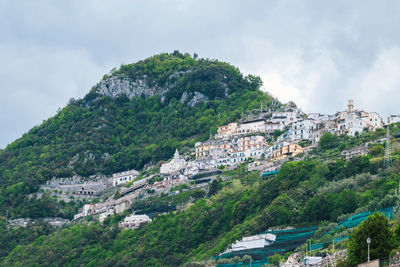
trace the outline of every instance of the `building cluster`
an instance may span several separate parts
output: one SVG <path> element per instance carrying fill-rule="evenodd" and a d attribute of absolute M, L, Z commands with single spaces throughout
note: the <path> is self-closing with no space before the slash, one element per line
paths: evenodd
<path fill-rule="evenodd" d="M 94 204 L 85 204 L 80 212 L 74 216 L 74 220 L 80 219 L 90 215 L 96 217 L 102 223 L 106 218 L 115 214 L 120 214 L 127 210 L 129 210 L 133 201 L 138 198 L 140 194 L 145 194 L 149 191 L 153 191 L 151 195 L 165 193 L 170 193 L 171 188 L 187 182 L 186 176 L 179 174 L 177 175 L 165 175 L 161 181 L 157 181 L 153 183 L 150 183 L 150 179 L 154 177 L 154 175 L 132 183 L 128 188 L 123 187 L 119 188 L 121 197 L 115 200 L 113 196 L 107 199 L 106 201 Z M 119 180 L 122 177 L 128 177 L 127 182 L 134 171 L 124 172 L 124 176 L 121 176 L 122 173 L 112 176 L 120 181 L 125 182 L 125 179 Z M 116 184 L 117 186 L 122 184 Z M 131 226 L 126 228 L 132 228 Z"/>
<path fill-rule="evenodd" d="M 205 142 L 199 142 L 195 144 L 195 150 L 196 160 L 206 161 L 210 161 L 216 166 L 230 166 L 237 165 L 244 162 L 250 158 L 258 159 L 264 156 L 269 146 L 265 137 L 261 135 L 249 135 L 247 136 L 231 136 L 228 140 L 228 136 L 222 139 L 209 140 Z"/>
<path fill-rule="evenodd" d="M 188 162 L 179 155 L 177 150 L 173 159 L 169 162 L 161 165 L 160 172 L 164 174 L 182 174 L 189 177 L 205 171 L 223 166 L 228 166 L 232 167 L 252 159 L 266 159 L 274 161 L 279 161 L 296 156 L 305 152 L 298 142 L 307 141 L 314 145 L 318 143 L 322 135 L 327 132 L 338 135 L 345 134 L 352 136 L 365 130 L 372 131 L 383 127 L 383 121 L 376 112 L 368 112 L 354 109 L 354 100 L 349 100 L 347 110 L 330 115 L 315 113 L 305 114 L 300 110 L 292 107 L 284 111 L 273 112 L 261 119 L 249 120 L 241 122 L 234 122 L 218 127 L 217 133 L 214 138 L 204 142 L 195 143 L 195 160 Z M 280 134 L 275 144 L 269 144 L 266 140 L 272 140 L 272 136 Z M 394 114 L 392 121 L 397 118 Z"/>
<path fill-rule="evenodd" d="M 194 160 L 187 160 L 176 150 L 173 158 L 168 162 L 161 164 L 159 173 L 138 181 L 134 181 L 140 172 L 133 170 L 113 174 L 107 181 L 109 187 L 120 187 L 121 198 L 115 199 L 111 197 L 103 203 L 91 204 L 85 204 L 81 212 L 75 215 L 75 220 L 89 215 L 96 215 L 101 222 L 113 214 L 117 214 L 129 209 L 132 201 L 140 195 L 145 197 L 156 194 L 169 193 L 175 187 L 194 179 L 196 184 L 204 181 L 208 182 L 219 172 L 218 167 L 233 168 L 254 158 L 253 164 L 248 169 L 260 170 L 263 174 L 276 173 L 284 160 L 304 154 L 308 150 L 300 145 L 299 141 L 306 141 L 310 144 L 309 149 L 315 146 L 319 141 L 322 135 L 327 132 L 338 135 L 345 134 L 353 136 L 366 130 L 373 131 L 384 126 L 381 117 L 375 112 L 367 112 L 355 109 L 353 100 L 349 100 L 347 110 L 331 115 L 325 115 L 317 113 L 306 114 L 292 106 L 284 111 L 272 112 L 263 118 L 231 123 L 219 127 L 215 138 L 195 144 Z M 232 246 L 232 250 L 252 246 L 259 243 L 265 245 L 274 241 L 269 235 L 245 238 Z M 120 227 L 135 229 L 142 223 L 150 220 L 146 215 L 133 215 L 126 218 Z M 347 159 L 368 153 L 368 149 L 364 145 L 353 149 L 343 151 L 343 156 Z M 400 121 L 400 115 L 393 115 L 388 119 L 390 123 Z M 92 195 L 84 191 L 88 188 L 80 185 L 80 193 Z M 156 181 L 150 182 L 152 177 L 161 177 Z M 129 187 L 125 188 L 119 186 L 131 183 Z M 277 138 L 276 142 L 272 143 L 273 137 Z M 105 180 L 102 181 L 105 188 Z"/>
<path fill-rule="evenodd" d="M 289 124 L 284 133 L 280 138 L 280 140 L 285 140 L 291 142 L 298 142 L 304 140 L 310 141 L 314 143 L 318 143 L 322 135 L 327 132 L 338 135 L 346 134 L 350 136 L 354 136 L 358 133 L 362 133 L 364 131 L 375 131 L 376 129 L 383 128 L 384 124 L 381 117 L 375 112 L 368 112 L 361 110 L 354 109 L 354 101 L 349 99 L 347 110 L 338 112 L 332 115 L 325 115 L 317 113 L 312 113 L 305 115 L 306 114 Z"/>

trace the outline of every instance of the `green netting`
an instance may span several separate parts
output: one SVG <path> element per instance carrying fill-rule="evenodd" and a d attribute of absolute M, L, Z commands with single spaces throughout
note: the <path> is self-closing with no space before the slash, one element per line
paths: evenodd
<path fill-rule="evenodd" d="M 322 248 L 324 244 L 328 244 L 332 242 L 330 241 L 322 243 L 316 243 L 311 245 L 310 251 L 318 250 Z M 345 239 L 347 239 L 350 237 L 348 236 L 343 236 L 345 237 L 336 238 L 335 237 L 334 242 L 337 243 Z"/>
<path fill-rule="evenodd" d="M 275 170 L 277 171 L 267 172 L 262 174 L 262 177 L 266 177 L 277 174 L 279 171 L 280 170 Z"/>
<path fill-rule="evenodd" d="M 346 237 L 335 238 L 334 240 L 335 242 L 339 242 L 345 239 L 349 239 L 349 236 L 344 236 Z"/>
<path fill-rule="evenodd" d="M 221 254 L 223 255 L 212 257 L 216 260 L 223 258 L 229 258 L 233 257 L 232 254 L 233 253 L 224 253 L 226 254 Z"/>
<path fill-rule="evenodd" d="M 240 262 L 239 263 L 235 263 L 221 264 L 216 265 L 216 267 L 241 267 L 250 266 L 250 263 L 246 263 Z M 269 261 L 268 257 L 264 258 L 266 259 L 253 261 L 252 260 L 251 265 L 253 267 L 258 267 L 262 266 L 266 264 L 270 264 Z"/>
<path fill-rule="evenodd" d="M 310 232 L 299 233 L 286 235 L 282 235 L 277 237 L 275 242 L 274 243 L 284 242 L 289 240 L 293 240 L 300 239 L 305 237 L 309 237 L 314 235 L 315 231 L 308 231 Z"/>
<path fill-rule="evenodd" d="M 323 246 L 323 244 L 321 243 L 315 243 L 317 244 L 312 244 L 310 248 L 310 251 L 321 249 Z"/>
<path fill-rule="evenodd" d="M 394 211 L 394 207 L 388 207 L 388 208 L 376 210 L 377 211 L 370 211 L 357 214 L 346 219 L 338 223 L 339 226 L 332 231 L 336 232 L 338 228 L 342 226 L 346 228 L 352 228 L 357 226 L 363 221 L 367 219 L 369 215 L 379 212 L 383 213 L 384 215 L 390 219 L 393 218 Z"/>
<path fill-rule="evenodd" d="M 275 235 L 281 234 L 297 232 L 306 232 L 319 229 L 318 228 L 318 227 L 313 226 L 313 227 L 302 228 L 298 228 L 292 229 L 283 230 L 267 231 L 261 233 L 263 234 L 268 233 L 277 234 Z"/>

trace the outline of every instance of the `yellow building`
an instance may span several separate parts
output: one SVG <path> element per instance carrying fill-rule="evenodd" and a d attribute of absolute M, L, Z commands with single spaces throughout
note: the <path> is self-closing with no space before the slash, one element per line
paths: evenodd
<path fill-rule="evenodd" d="M 300 145 L 296 144 L 290 144 L 278 148 L 277 150 L 272 153 L 272 160 L 275 161 L 281 160 L 286 158 L 287 157 L 293 157 L 301 153 L 304 153 L 304 151 L 302 147 Z"/>
<path fill-rule="evenodd" d="M 196 156 L 196 160 L 198 160 L 205 159 L 210 157 L 210 151 L 213 149 L 215 149 L 215 145 L 211 143 L 207 142 L 203 143 L 201 142 L 199 142 L 195 144 Z"/>

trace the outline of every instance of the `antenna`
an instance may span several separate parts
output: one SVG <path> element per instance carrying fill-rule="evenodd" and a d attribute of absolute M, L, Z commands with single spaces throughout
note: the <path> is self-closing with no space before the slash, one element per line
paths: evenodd
<path fill-rule="evenodd" d="M 385 154 L 384 159 L 384 167 L 385 169 L 389 169 L 391 168 L 392 158 L 391 154 L 390 137 L 390 132 L 389 126 L 387 127 L 386 138 Z"/>

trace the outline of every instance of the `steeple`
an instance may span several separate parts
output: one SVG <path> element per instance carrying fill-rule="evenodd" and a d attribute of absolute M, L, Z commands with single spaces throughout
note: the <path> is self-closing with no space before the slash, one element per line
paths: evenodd
<path fill-rule="evenodd" d="M 179 159 L 180 157 L 178 150 L 177 148 L 174 155 L 174 159 Z"/>

